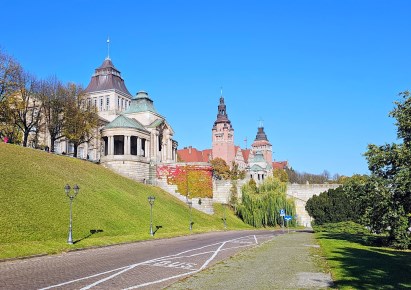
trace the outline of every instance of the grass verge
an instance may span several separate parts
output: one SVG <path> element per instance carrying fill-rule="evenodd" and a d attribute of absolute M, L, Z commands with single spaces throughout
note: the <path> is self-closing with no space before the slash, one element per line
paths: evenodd
<path fill-rule="evenodd" d="M 411 289 L 411 276 L 408 272 L 411 267 L 411 251 L 401 251 L 383 247 L 373 246 L 380 237 L 369 234 L 363 227 L 350 222 L 345 222 L 315 228 L 317 238 L 327 261 L 337 289 Z"/>
<path fill-rule="evenodd" d="M 0 259 L 12 258 L 40 254 L 58 253 L 74 249 L 151 239 L 170 237 L 189 234 L 190 212 L 187 205 L 157 187 L 142 184 L 120 176 L 101 166 L 75 158 L 59 156 L 41 151 L 9 144 L 0 143 Z M 193 233 L 224 230 L 222 205 L 216 205 L 214 215 L 208 215 L 192 209 Z M 66 244 L 69 222 L 69 201 L 64 191 L 65 184 L 71 185 L 78 184 L 81 190 L 73 202 L 73 235 L 74 245 Z M 232 211 L 227 210 L 227 230 L 251 228 L 235 216 Z M 154 238 L 149 235 L 150 219 L 150 206 L 146 198 L 151 195 L 156 196 L 153 208 L 153 223 L 155 231 Z"/>

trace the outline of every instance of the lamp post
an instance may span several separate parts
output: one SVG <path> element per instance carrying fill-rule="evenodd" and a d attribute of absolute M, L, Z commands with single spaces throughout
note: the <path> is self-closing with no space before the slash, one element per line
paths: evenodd
<path fill-rule="evenodd" d="M 189 229 L 191 233 L 192 230 L 192 223 L 193 225 L 192 220 L 192 201 L 190 200 L 188 200 L 187 203 L 189 207 L 190 211 L 190 220 Z"/>
<path fill-rule="evenodd" d="M 66 195 L 70 200 L 70 215 L 69 228 L 67 244 L 73 244 L 72 233 L 72 202 L 78 193 L 80 188 L 79 187 L 77 184 L 73 186 L 74 194 L 75 195 L 71 195 L 70 192 L 71 188 L 67 183 L 65 187 L 64 187 Z"/>
<path fill-rule="evenodd" d="M 155 198 L 154 196 L 149 196 L 148 199 L 148 201 L 150 205 L 150 234 L 151 236 L 155 235 L 153 233 L 153 226 L 152 209 L 154 204 Z"/>
<path fill-rule="evenodd" d="M 225 203 L 221 204 L 223 205 L 223 218 L 224 226 L 225 230 L 227 228 L 226 219 L 226 208 L 227 204 Z"/>

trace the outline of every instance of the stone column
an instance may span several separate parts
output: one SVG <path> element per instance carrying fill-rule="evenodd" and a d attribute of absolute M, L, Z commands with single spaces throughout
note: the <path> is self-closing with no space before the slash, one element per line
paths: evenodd
<path fill-rule="evenodd" d="M 108 136 L 108 155 L 114 155 L 114 136 Z"/>
<path fill-rule="evenodd" d="M 151 142 L 150 140 L 146 140 L 145 143 L 145 148 L 144 157 L 149 157 L 150 159 L 151 149 L 150 151 Z"/>
<path fill-rule="evenodd" d="M 128 136 L 124 135 L 124 155 L 129 155 L 130 153 L 130 136 Z"/>
<path fill-rule="evenodd" d="M 140 156 L 141 152 L 141 138 L 137 136 L 137 156 Z"/>

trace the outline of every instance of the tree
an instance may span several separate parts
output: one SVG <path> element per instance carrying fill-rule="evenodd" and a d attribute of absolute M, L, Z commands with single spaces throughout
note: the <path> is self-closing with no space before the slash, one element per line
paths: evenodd
<path fill-rule="evenodd" d="M 229 175 L 230 175 L 230 179 L 233 180 L 244 179 L 246 174 L 245 170 L 241 170 L 239 169 L 239 165 L 234 161 L 232 161 L 232 164 L 231 169 Z"/>
<path fill-rule="evenodd" d="M 411 223 L 411 102 L 410 93 L 407 91 L 399 94 L 404 100 L 395 102 L 396 107 L 388 114 L 396 119 L 397 133 L 398 138 L 403 140 L 403 143 L 397 144 L 387 144 L 380 146 L 372 144 L 368 145 L 368 150 L 365 154 L 371 174 L 371 184 L 374 188 L 370 193 L 369 200 L 370 210 L 366 213 L 371 225 L 374 230 L 383 232 L 388 231 L 391 245 L 397 248 L 405 249 L 411 246 L 410 234 L 408 229 Z"/>
<path fill-rule="evenodd" d="M 96 129 L 98 125 L 98 116 L 95 107 L 87 107 L 86 99 L 82 87 L 75 84 L 71 83 L 67 85 L 68 92 L 64 112 L 64 118 L 63 133 L 68 140 L 68 141 L 72 143 L 74 147 L 74 157 L 77 157 L 77 150 L 79 145 L 90 141 L 94 137 Z"/>
<path fill-rule="evenodd" d="M 288 175 L 286 170 L 277 168 L 273 170 L 273 177 L 279 180 L 279 181 L 287 183 L 288 181 Z"/>
<path fill-rule="evenodd" d="M 353 208 L 354 204 L 351 200 L 347 199 L 347 195 L 343 187 L 339 187 L 335 189 L 330 189 L 327 191 L 314 196 L 308 200 L 305 207 L 310 216 L 314 219 L 316 225 L 321 225 L 325 223 L 333 223 L 345 221 L 353 221 L 355 218 L 355 212 Z"/>
<path fill-rule="evenodd" d="M 242 202 L 237 206 L 236 213 L 244 222 L 256 227 L 276 226 L 281 224 L 280 209 L 285 209 L 289 215 L 295 215 L 296 210 L 294 200 L 292 199 L 288 199 L 286 195 L 286 185 L 273 177 L 269 177 L 257 188 L 247 184 L 242 187 Z M 296 224 L 295 220 L 291 220 L 291 226 Z"/>
<path fill-rule="evenodd" d="M 22 134 L 21 129 L 14 124 L 11 114 L 10 107 L 10 98 L 17 90 L 17 84 L 18 74 L 21 70 L 20 64 L 13 58 L 0 50 L 0 138 L 7 137 L 10 143 L 19 143 L 22 138 Z"/>
<path fill-rule="evenodd" d="M 226 161 L 221 158 L 217 157 L 210 161 L 213 171 L 213 177 L 220 180 L 223 179 L 228 180 L 226 179 L 230 179 L 230 169 L 226 162 Z"/>
<path fill-rule="evenodd" d="M 0 48 L 0 103 L 4 98 L 17 90 L 17 75 L 21 68 L 20 64 L 12 57 L 4 53 Z"/>
<path fill-rule="evenodd" d="M 5 99 L 6 104 L 4 108 L 7 112 L 8 120 L 9 123 L 19 128 L 23 134 L 22 146 L 26 147 L 30 133 L 33 132 L 38 135 L 41 117 L 42 104 L 39 98 L 39 81 L 34 76 L 20 68 L 16 73 L 16 82 L 17 90 L 14 92 L 7 95 Z"/>
<path fill-rule="evenodd" d="M 50 151 L 54 153 L 54 147 L 55 141 L 63 137 L 62 132 L 63 127 L 64 123 L 64 105 L 69 93 L 69 89 L 62 84 L 55 76 L 49 79 L 41 82 L 39 96 L 42 101 L 43 105 L 43 112 L 44 118 L 46 122 L 46 126 L 50 136 L 51 146 Z"/>

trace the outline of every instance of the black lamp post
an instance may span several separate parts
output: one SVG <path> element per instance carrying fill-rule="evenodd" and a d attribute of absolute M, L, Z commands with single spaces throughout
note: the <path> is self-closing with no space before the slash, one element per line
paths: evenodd
<path fill-rule="evenodd" d="M 64 187 L 67 197 L 69 197 L 70 201 L 70 217 L 69 228 L 67 244 L 73 244 L 72 233 L 72 202 L 78 193 L 80 188 L 79 187 L 76 183 L 76 185 L 74 185 L 74 195 L 71 195 L 70 192 L 71 188 L 67 183 L 65 187 Z"/>
<path fill-rule="evenodd" d="M 190 211 L 190 220 L 189 229 L 191 233 L 192 230 L 192 223 L 193 225 L 192 218 L 192 201 L 190 200 L 188 200 L 187 203 L 189 207 Z"/>
<path fill-rule="evenodd" d="M 150 205 L 150 234 L 151 236 L 155 235 L 153 233 L 153 226 L 152 209 L 154 204 L 155 198 L 154 196 L 149 196 L 148 199 L 148 201 Z"/>
<path fill-rule="evenodd" d="M 225 230 L 227 228 L 226 219 L 226 208 L 227 204 L 225 203 L 221 204 L 223 205 L 223 218 L 224 226 Z"/>

